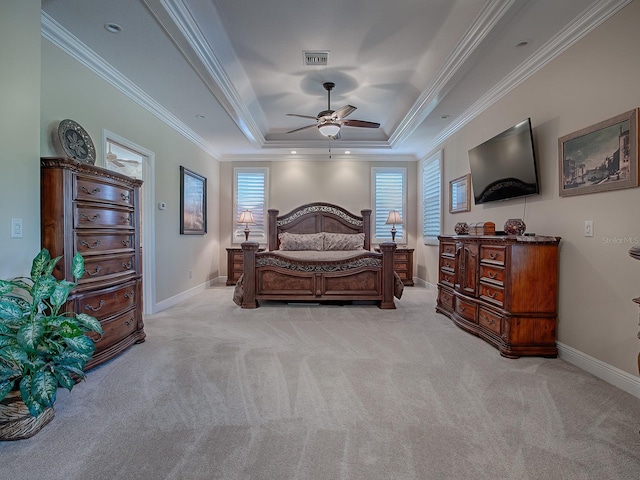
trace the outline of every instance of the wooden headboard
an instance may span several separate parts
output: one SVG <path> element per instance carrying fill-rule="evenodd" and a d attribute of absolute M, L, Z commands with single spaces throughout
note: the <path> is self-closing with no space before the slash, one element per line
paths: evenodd
<path fill-rule="evenodd" d="M 269 231 L 268 246 L 269 251 L 279 249 L 279 234 L 284 232 L 302 234 L 325 232 L 336 233 L 365 233 L 364 249 L 371 250 L 370 235 L 371 230 L 370 225 L 371 209 L 361 210 L 361 216 L 357 216 L 343 208 L 329 203 L 317 202 L 303 205 L 283 215 L 278 216 L 279 210 L 273 209 L 268 209 L 268 227 Z"/>

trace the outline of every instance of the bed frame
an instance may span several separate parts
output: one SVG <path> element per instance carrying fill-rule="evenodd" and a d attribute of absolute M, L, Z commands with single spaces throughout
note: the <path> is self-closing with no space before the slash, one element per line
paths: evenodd
<path fill-rule="evenodd" d="M 259 244 L 255 242 L 242 242 L 244 271 L 242 308 L 258 308 L 258 300 L 297 301 L 317 302 L 326 301 L 376 301 L 381 309 L 394 309 L 394 259 L 395 243 L 380 243 L 380 253 L 370 251 L 371 209 L 363 210 L 360 217 L 338 206 L 327 203 L 317 202 L 303 205 L 282 216 L 278 216 L 279 210 L 268 209 L 268 251 L 258 252 Z M 338 233 L 365 233 L 364 252 L 356 258 L 337 262 L 316 261 L 311 263 L 286 259 L 278 255 L 279 234 L 284 232 L 302 234 L 325 232 Z"/>

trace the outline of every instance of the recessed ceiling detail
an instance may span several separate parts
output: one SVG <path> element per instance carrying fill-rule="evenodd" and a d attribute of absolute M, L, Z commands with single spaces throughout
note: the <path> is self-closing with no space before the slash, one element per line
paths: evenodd
<path fill-rule="evenodd" d="M 304 65 L 307 66 L 324 66 L 328 65 L 328 57 L 329 51 L 303 51 Z"/>

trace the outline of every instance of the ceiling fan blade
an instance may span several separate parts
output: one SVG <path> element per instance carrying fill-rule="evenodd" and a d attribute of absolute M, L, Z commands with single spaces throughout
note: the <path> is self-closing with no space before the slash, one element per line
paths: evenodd
<path fill-rule="evenodd" d="M 318 125 L 316 124 L 311 124 L 313 125 L 309 125 L 299 128 L 286 132 L 287 133 L 292 133 L 307 129 L 316 127 Z"/>
<path fill-rule="evenodd" d="M 317 117 L 305 115 L 298 114 L 294 114 L 288 113 L 287 116 L 293 116 L 303 118 L 311 119 L 316 120 L 317 118 Z"/>
<path fill-rule="evenodd" d="M 378 123 L 366 121 L 358 120 L 346 120 L 340 123 L 345 126 L 355 127 L 374 128 L 379 128 L 380 124 Z"/>
<path fill-rule="evenodd" d="M 110 158 L 107 154 L 107 161 L 121 168 L 125 166 L 121 161 L 116 158 Z M 115 157 L 115 155 L 113 156 Z"/>
<path fill-rule="evenodd" d="M 358 108 L 354 107 L 356 106 L 349 105 L 345 105 L 345 106 L 338 108 L 334 113 L 337 119 L 340 119 L 345 117 L 349 115 Z"/>

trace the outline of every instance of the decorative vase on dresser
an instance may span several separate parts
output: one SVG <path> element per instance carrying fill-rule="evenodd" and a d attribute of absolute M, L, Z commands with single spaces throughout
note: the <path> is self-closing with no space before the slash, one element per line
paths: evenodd
<path fill-rule="evenodd" d="M 558 273 L 558 248 L 560 237 L 550 236 L 440 235 L 438 297 L 436 310 L 452 319 L 454 323 L 463 329 L 482 338 L 499 349 L 501 356 L 512 358 L 529 355 L 552 357 L 557 357 L 556 336 Z"/>
<path fill-rule="evenodd" d="M 50 251 L 52 257 L 63 256 L 53 272 L 57 278 L 72 281 L 71 264 L 74 254 L 78 252 L 83 255 L 85 262 L 85 275 L 81 278 L 69 297 L 66 308 L 79 313 L 86 313 L 100 320 L 105 335 L 96 342 L 96 349 L 85 370 L 96 366 L 114 357 L 133 344 L 144 342 L 145 336 L 142 314 L 142 283 L 139 216 L 141 181 L 106 169 L 67 158 L 43 157 L 41 161 L 41 230 L 42 246 Z"/>

